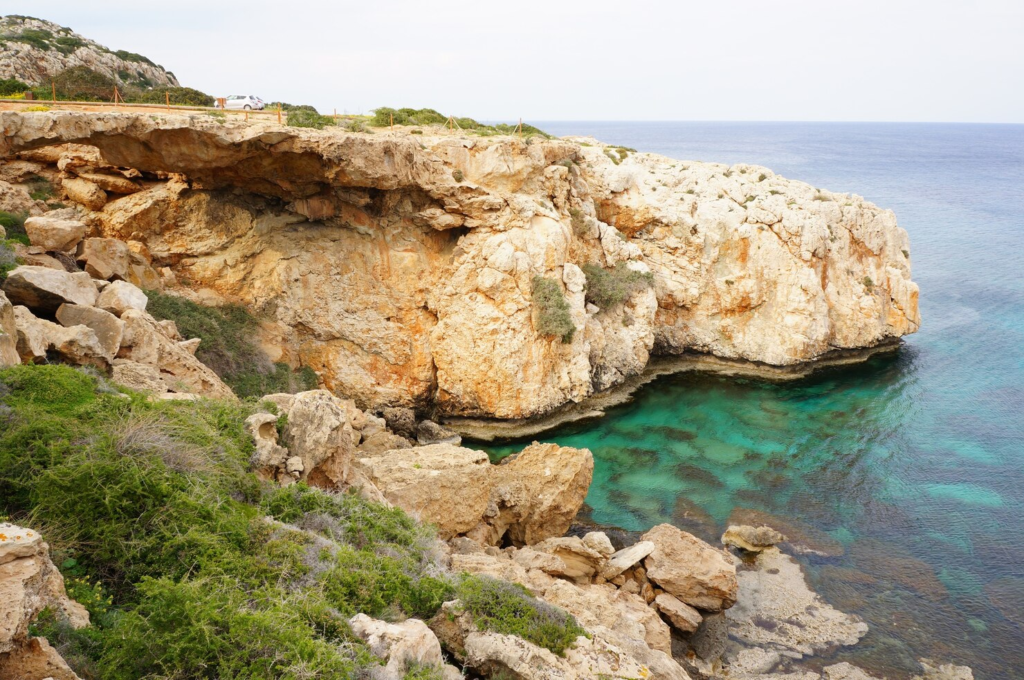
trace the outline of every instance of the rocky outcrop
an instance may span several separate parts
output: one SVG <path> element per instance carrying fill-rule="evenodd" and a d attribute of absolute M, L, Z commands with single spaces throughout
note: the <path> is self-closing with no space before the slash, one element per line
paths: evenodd
<path fill-rule="evenodd" d="M 70 67 L 85 66 L 108 77 L 122 86 L 150 87 L 179 85 L 174 75 L 140 55 L 113 51 L 66 28 L 55 23 L 29 17 L 11 15 L 0 18 L 0 68 L 0 78 L 18 79 L 30 85 L 48 84 L 52 77 Z M 34 40 L 20 39 L 28 31 L 32 32 Z"/>
<path fill-rule="evenodd" d="M 654 543 L 654 548 L 644 560 L 647 577 L 670 594 L 687 604 L 705 610 L 716 611 L 730 607 L 736 602 L 738 586 L 735 566 L 727 553 L 715 549 L 699 539 L 670 525 L 662 524 L 653 528 L 644 535 L 642 540 Z"/>
<path fill-rule="evenodd" d="M 857 197 L 820 192 L 760 168 L 674 161 L 649 154 L 626 154 L 589 142 L 394 134 L 381 135 L 283 128 L 271 124 L 229 125 L 205 117 L 0 113 L 8 134 L 0 143 L 0 155 L 38 158 L 44 149 L 70 143 L 70 150 L 52 153 L 60 172 L 105 190 L 106 204 L 86 214 L 95 236 L 139 244 L 151 273 L 161 267 L 208 299 L 242 302 L 266 315 L 262 340 L 275 357 L 315 369 L 327 388 L 356 400 L 361 408 L 433 406 L 440 415 L 519 419 L 536 417 L 627 380 L 644 370 L 652 351 L 673 354 L 692 350 L 786 367 L 840 350 L 886 343 L 918 328 L 917 288 L 910 280 L 906 236 L 892 216 Z M 642 281 L 653 271 L 653 282 L 603 297 L 585 272 L 591 265 Z M 533 289 L 538 276 L 560 298 L 558 334 L 546 334 Z M 113 181 L 130 184 L 124 194 L 108 189 Z M 91 175 L 112 178 L 104 186 Z"/>
<path fill-rule="evenodd" d="M 382 680 L 403 680 L 410 671 L 431 668 L 442 673 L 443 680 L 452 680 L 464 677 L 458 670 L 444 662 L 440 643 L 435 635 L 424 622 L 416 619 L 408 619 L 400 623 L 390 623 L 374 619 L 364 614 L 358 614 L 348 621 L 353 633 L 367 643 L 372 653 L 386 663 L 385 667 L 373 676 Z"/>
<path fill-rule="evenodd" d="M 74 628 L 80 628 L 89 624 L 89 615 L 82 606 L 67 597 L 62 576 L 50 559 L 47 545 L 38 533 L 9 523 L 0 523 L 0 676 L 8 680 L 39 680 L 49 677 L 59 680 L 79 680 L 77 676 L 45 639 L 33 638 L 29 635 L 29 626 L 43 609 L 49 608 L 62 617 Z"/>
<path fill-rule="evenodd" d="M 0 366 L 8 366 L 20 364 L 20 357 L 17 346 L 18 337 L 14 307 L 4 293 L 0 290 Z"/>
<path fill-rule="evenodd" d="M 814 359 L 835 350 L 870 347 L 918 330 L 918 287 L 910 279 L 909 241 L 906 232 L 897 226 L 893 211 L 882 210 L 856 195 L 833 193 L 781 177 L 760 166 L 671 161 L 649 154 L 633 153 L 619 163 L 620 153 L 598 144 L 582 148 L 588 182 L 596 202 L 598 217 L 628 234 L 632 243 L 638 244 L 655 276 L 659 306 L 656 326 L 656 350 L 670 354 L 691 350 L 776 365 L 789 365 Z"/>

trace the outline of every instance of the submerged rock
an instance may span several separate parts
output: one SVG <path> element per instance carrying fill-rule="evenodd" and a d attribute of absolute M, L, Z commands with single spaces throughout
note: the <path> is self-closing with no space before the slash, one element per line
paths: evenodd
<path fill-rule="evenodd" d="M 745 644 L 787 651 L 792 656 L 810 655 L 833 647 L 854 644 L 867 633 L 868 627 L 858 617 L 840 612 L 829 605 L 808 587 L 799 564 L 794 560 L 773 547 L 760 552 L 755 559 L 753 569 L 741 571 L 737 574 L 739 589 L 735 605 L 726 612 L 730 634 Z"/>

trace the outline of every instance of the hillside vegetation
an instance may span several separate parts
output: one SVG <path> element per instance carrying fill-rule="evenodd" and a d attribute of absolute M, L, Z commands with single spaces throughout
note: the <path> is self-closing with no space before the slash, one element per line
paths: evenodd
<path fill-rule="evenodd" d="M 205 678 L 267 678 L 355 677 L 380 663 L 351 631 L 346 620 L 357 612 L 392 619 L 433 616 L 444 601 L 461 597 L 480 629 L 517 632 L 559 653 L 582 632 L 570 615 L 536 601 L 523 591 L 472 577 L 455 577 L 442 567 L 435 533 L 398 510 L 368 502 L 355 495 L 330 493 L 298 484 L 285 488 L 261 482 L 247 470 L 253 446 L 242 422 L 256 407 L 254 403 L 153 401 L 107 383 L 103 378 L 64 365 L 14 366 L 0 371 L 0 515 L 45 533 L 67 581 L 70 595 L 89 608 L 92 626 L 75 631 L 50 610 L 42 613 L 32 633 L 45 636 L 84 679 L 134 680 L 144 677 Z"/>

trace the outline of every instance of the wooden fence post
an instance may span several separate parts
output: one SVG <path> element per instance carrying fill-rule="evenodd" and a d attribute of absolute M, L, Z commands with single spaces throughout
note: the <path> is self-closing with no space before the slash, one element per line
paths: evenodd
<path fill-rule="evenodd" d="M 170 109 L 169 94 L 169 92 L 165 92 L 166 106 L 168 110 Z"/>
<path fill-rule="evenodd" d="M 281 124 L 282 120 L 281 119 L 281 103 L 278 104 L 277 118 L 278 124 Z"/>
<path fill-rule="evenodd" d="M 55 82 L 51 80 L 52 92 L 52 98 L 54 105 L 56 102 L 56 97 Z"/>

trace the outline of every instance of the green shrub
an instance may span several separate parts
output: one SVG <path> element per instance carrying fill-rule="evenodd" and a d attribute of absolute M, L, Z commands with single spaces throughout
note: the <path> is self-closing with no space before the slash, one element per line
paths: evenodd
<path fill-rule="evenodd" d="M 587 264 L 582 267 L 587 279 L 586 300 L 602 309 L 607 309 L 627 300 L 636 292 L 653 286 L 654 278 L 652 272 L 640 272 L 630 269 L 623 261 L 611 269 L 606 269 L 596 264 Z"/>
<path fill-rule="evenodd" d="M 135 63 L 144 63 L 153 66 L 158 66 L 145 56 L 123 50 L 118 50 L 114 52 L 116 56 L 124 61 Z"/>
<path fill-rule="evenodd" d="M 307 111 L 311 113 L 319 113 L 317 109 L 311 105 L 296 105 L 284 102 L 272 102 L 266 105 L 267 109 L 271 110 L 279 108 L 283 111 L 289 112 L 294 111 Z"/>
<path fill-rule="evenodd" d="M 60 617 L 45 611 L 32 630 L 48 638 L 82 677 L 125 680 L 147 677 L 210 678 L 355 677 L 377 663 L 349 629 L 346 618 L 359 610 L 374 616 L 432 616 L 455 592 L 435 560 L 435 535 L 399 510 L 370 503 L 355 495 L 333 494 L 298 484 L 285 488 L 259 482 L 247 469 L 253 446 L 243 424 L 252 407 L 236 402 L 150 402 L 141 395 L 116 393 L 100 378 L 64 365 L 15 366 L 0 370 L 0 512 L 45 534 L 72 594 L 90 609 L 93 626 L 73 632 Z"/>
<path fill-rule="evenodd" d="M 8 274 L 19 265 L 18 259 L 14 252 L 6 242 L 0 242 L 0 282 L 6 280 Z"/>
<path fill-rule="evenodd" d="M 214 106 L 214 97 L 203 92 L 187 87 L 161 87 L 139 91 L 130 91 L 126 96 L 127 101 L 139 103 L 166 104 L 168 96 L 172 105 L 187 106 Z"/>
<path fill-rule="evenodd" d="M 519 584 L 497 580 L 487 576 L 464 576 L 457 589 L 457 595 L 464 611 L 468 612 L 479 630 L 517 636 L 560 655 L 575 642 L 579 636 L 590 637 L 570 614 L 561 609 L 538 600 Z"/>
<path fill-rule="evenodd" d="M 532 282 L 532 293 L 534 306 L 537 311 L 538 321 L 537 329 L 540 334 L 560 337 L 563 343 L 568 343 L 572 341 L 576 328 L 571 318 L 569 306 L 559 285 L 555 280 L 539 276 L 534 276 Z"/>
<path fill-rule="evenodd" d="M 875 284 L 870 276 L 865 276 L 862 281 L 862 284 L 867 288 L 869 292 L 873 290 Z"/>
<path fill-rule="evenodd" d="M 28 215 L 24 213 L 16 214 L 0 210 L 0 224 L 4 229 L 8 240 L 21 242 L 25 245 L 31 245 L 24 227 L 25 220 L 27 219 Z"/>
<path fill-rule="evenodd" d="M 112 101 L 114 94 L 114 88 L 116 84 L 114 80 L 85 66 L 74 66 L 59 73 L 53 77 L 53 87 L 55 87 L 58 100 L 71 101 Z M 40 99 L 51 99 L 51 87 L 41 86 L 39 94 Z"/>
<path fill-rule="evenodd" d="M 0 97 L 5 97 L 16 94 L 20 94 L 30 89 L 30 86 L 23 82 L 13 78 L 11 79 L 0 79 Z"/>
<path fill-rule="evenodd" d="M 455 181 L 459 183 L 464 182 L 464 172 L 460 169 L 454 169 L 452 172 L 452 176 Z"/>
<path fill-rule="evenodd" d="M 244 307 L 237 305 L 226 305 L 218 307 L 208 307 L 177 296 L 167 295 L 154 291 L 147 291 L 149 302 L 147 309 L 156 319 L 172 319 L 184 337 L 202 339 L 195 355 L 198 359 L 215 371 L 233 390 L 240 398 L 257 397 L 276 392 L 295 392 L 316 388 L 316 374 L 309 368 L 294 373 L 285 363 L 272 363 L 255 340 L 258 330 L 258 320 Z"/>
<path fill-rule="evenodd" d="M 589 234 L 590 231 L 586 216 L 584 214 L 581 210 L 574 208 L 569 209 L 572 230 L 577 237 L 584 237 Z"/>
<path fill-rule="evenodd" d="M 336 124 L 333 117 L 321 115 L 315 111 L 310 111 L 303 109 L 297 109 L 288 113 L 287 120 L 287 125 L 295 127 L 300 127 L 322 129 L 328 126 L 332 126 Z"/>

